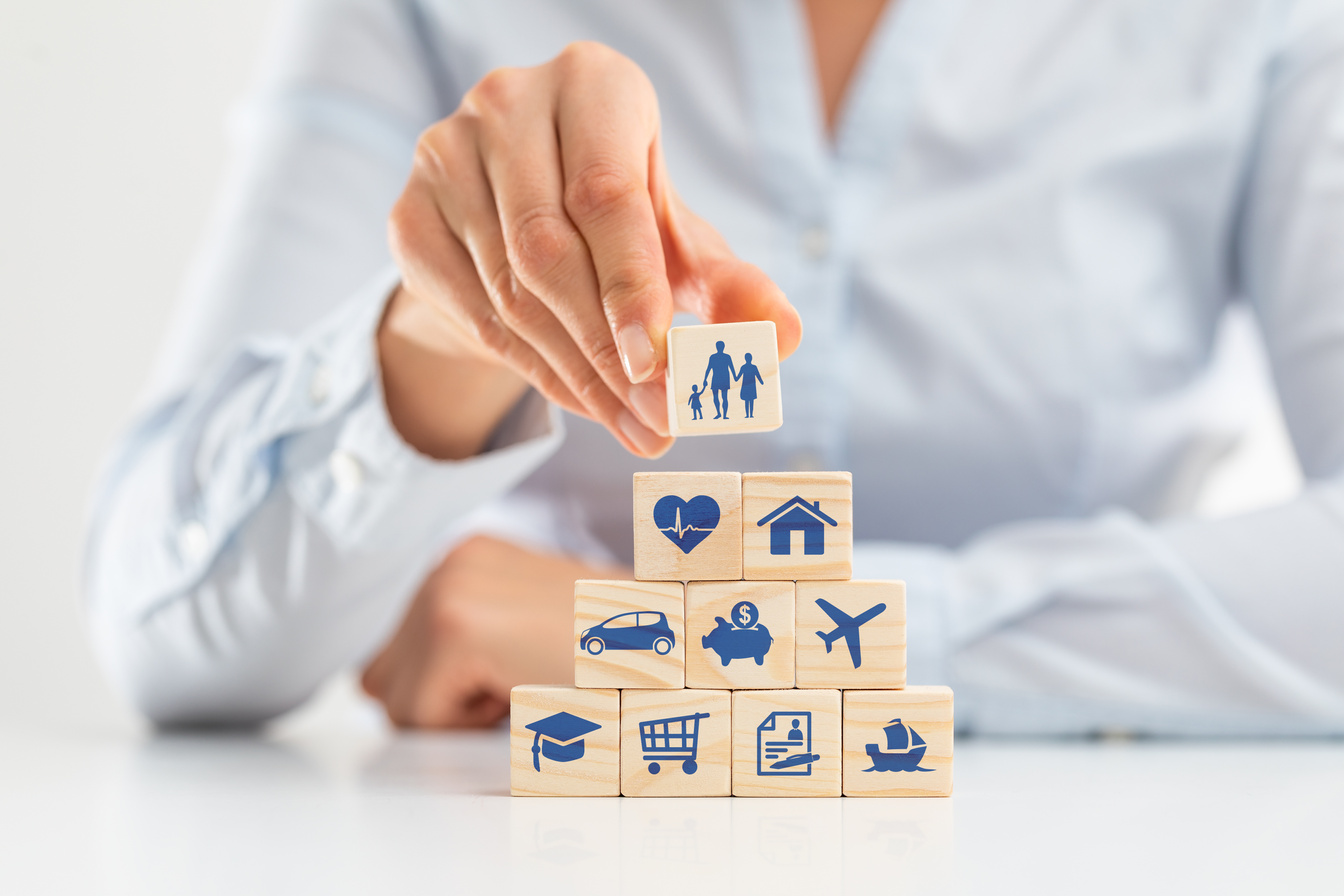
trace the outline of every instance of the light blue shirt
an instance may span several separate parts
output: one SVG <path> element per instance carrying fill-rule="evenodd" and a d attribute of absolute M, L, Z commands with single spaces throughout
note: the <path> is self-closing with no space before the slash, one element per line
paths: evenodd
<path fill-rule="evenodd" d="M 156 720 L 256 720 L 297 705 L 334 671 L 367 656 L 388 634 L 418 583 L 462 532 L 481 529 L 595 558 L 629 559 L 631 473 L 638 469 L 841 469 L 853 472 L 856 575 L 908 580 L 911 681 L 954 685 L 960 728 L 996 732 L 1344 732 L 1344 91 L 1344 8 L 1326 0 L 1018 0 L 894 0 L 859 66 L 832 143 L 823 126 L 801 8 L 784 1 L 344 0 L 298 6 L 284 19 L 256 90 L 232 123 L 238 158 L 142 414 L 117 449 L 97 496 L 87 552 L 86 591 L 95 640 L 118 682 Z M 576 38 L 604 41 L 641 64 L 658 91 L 669 174 L 687 203 L 784 288 L 805 321 L 803 347 L 781 368 L 786 424 L 773 434 L 684 440 L 656 465 L 629 457 L 600 429 L 525 398 L 480 458 L 436 464 L 407 449 L 389 425 L 377 382 L 372 333 L 395 277 L 385 246 L 385 215 L 403 186 L 416 136 L 493 67 L 542 63 Z M 1244 298 L 1259 324 L 1307 487 L 1295 501 L 1243 518 L 1199 522 L 1185 516 L 1197 484 L 1241 431 L 1246 372 L 1213 352 L 1218 325 L 1234 298 Z"/>

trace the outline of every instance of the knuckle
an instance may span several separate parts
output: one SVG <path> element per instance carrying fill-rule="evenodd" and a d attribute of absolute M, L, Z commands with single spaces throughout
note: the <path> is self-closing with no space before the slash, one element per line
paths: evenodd
<path fill-rule="evenodd" d="M 641 187 L 639 180 L 623 167 L 608 161 L 598 161 L 585 166 L 566 185 L 564 199 L 566 211 L 577 220 L 591 220 L 625 204 L 638 193 Z"/>
<path fill-rule="evenodd" d="M 412 170 L 416 175 L 431 180 L 442 180 L 451 176 L 453 172 L 461 169 L 466 142 L 465 124 L 456 116 L 451 116 L 432 125 L 420 134 L 413 155 Z"/>
<path fill-rule="evenodd" d="M 487 351 L 500 358 L 507 358 L 512 348 L 513 336 L 498 314 L 493 310 L 478 317 L 474 322 L 474 334 L 476 339 Z"/>
<path fill-rule="evenodd" d="M 394 258 L 403 263 L 415 254 L 417 236 L 420 230 L 415 223 L 415 215 L 412 202 L 403 194 L 394 205 L 388 216 L 387 229 L 390 250 Z"/>
<path fill-rule="evenodd" d="M 613 341 L 609 339 L 605 339 L 586 348 L 586 353 L 590 359 L 594 370 L 599 373 L 605 371 L 619 378 L 622 374 L 622 367 L 616 347 Z"/>
<path fill-rule="evenodd" d="M 526 280 L 536 282 L 545 280 L 564 262 L 574 245 L 574 228 L 559 210 L 546 207 L 536 207 L 526 212 L 506 227 L 506 254 L 513 269 Z"/>
<path fill-rule="evenodd" d="M 486 73 L 463 97 L 461 108 L 469 114 L 485 117 L 504 115 L 516 105 L 523 88 L 524 75 L 521 69 L 510 67 L 501 67 Z"/>
<path fill-rule="evenodd" d="M 611 395 L 610 390 L 601 376 L 596 369 L 590 368 L 578 373 L 570 385 L 570 389 L 576 399 L 586 407 L 604 416 L 610 416 Z"/>
<path fill-rule="evenodd" d="M 459 602 L 450 599 L 437 601 L 428 616 L 429 637 L 435 642 L 442 644 L 462 641 L 469 633 L 470 623 Z"/>

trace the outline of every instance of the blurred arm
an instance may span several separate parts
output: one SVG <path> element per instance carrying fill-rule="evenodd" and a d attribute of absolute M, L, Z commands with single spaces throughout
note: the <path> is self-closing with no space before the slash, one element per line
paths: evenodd
<path fill-rule="evenodd" d="M 1241 284 L 1261 323 L 1282 405 L 1307 482 L 1302 495 L 1284 505 L 1228 520 L 1149 523 L 1122 512 L 1090 520 L 1025 523 L 994 529 L 956 552 L 893 544 L 863 544 L 856 547 L 856 577 L 905 577 L 909 582 L 911 681 L 957 686 L 959 726 L 980 731 L 1075 734 L 1111 729 L 1174 734 L 1344 734 L 1344 599 L 1344 229 L 1344 17 L 1329 3 L 1290 6 L 1282 48 L 1267 71 L 1261 142 L 1252 166 L 1237 251 Z"/>
<path fill-rule="evenodd" d="M 260 88 L 234 122 L 236 149 L 232 175 L 158 367 L 146 409 L 117 447 L 96 494 L 86 552 L 85 591 L 94 642 L 118 684 L 149 717 L 161 723 L 253 723 L 298 705 L 333 671 L 367 655 L 390 632 L 410 596 L 442 555 L 452 523 L 525 476 L 553 450 L 560 437 L 557 419 L 535 393 L 527 393 L 498 425 L 484 452 L 464 460 L 438 463 L 411 450 L 390 423 L 379 377 L 376 337 L 385 305 L 399 282 L 386 248 L 385 221 L 406 177 L 417 134 L 455 102 L 434 48 L 417 25 L 415 4 L 348 0 L 293 8 L 271 49 Z M 384 334 L 383 347 L 413 351 L 413 334 Z"/>

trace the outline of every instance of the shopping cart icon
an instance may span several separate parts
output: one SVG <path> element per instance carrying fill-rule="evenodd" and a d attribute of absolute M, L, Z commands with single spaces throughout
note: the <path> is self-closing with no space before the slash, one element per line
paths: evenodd
<path fill-rule="evenodd" d="M 708 712 L 689 715 L 658 719 L 640 723 L 640 734 L 643 759 L 649 762 L 648 770 L 652 774 L 658 774 L 662 768 L 658 760 L 671 761 L 682 760 L 682 771 L 689 776 L 697 771 L 696 759 L 698 744 L 700 720 L 710 717 Z"/>

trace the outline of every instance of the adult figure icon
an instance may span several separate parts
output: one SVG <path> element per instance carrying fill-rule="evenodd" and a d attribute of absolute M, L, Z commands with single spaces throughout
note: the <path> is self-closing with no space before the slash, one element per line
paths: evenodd
<path fill-rule="evenodd" d="M 702 392 L 707 383 L 712 392 L 716 413 L 714 419 L 728 419 L 728 392 L 733 382 L 737 377 L 737 372 L 730 356 L 726 353 L 724 341 L 717 341 L 716 352 L 709 357 L 702 386 Z"/>
<path fill-rule="evenodd" d="M 742 383 L 740 396 L 745 405 L 745 417 L 753 418 L 754 402 L 757 396 L 757 384 L 765 384 L 757 366 L 752 363 L 752 354 L 747 352 L 744 356 L 744 362 L 734 376 L 735 379 L 740 379 Z"/>

